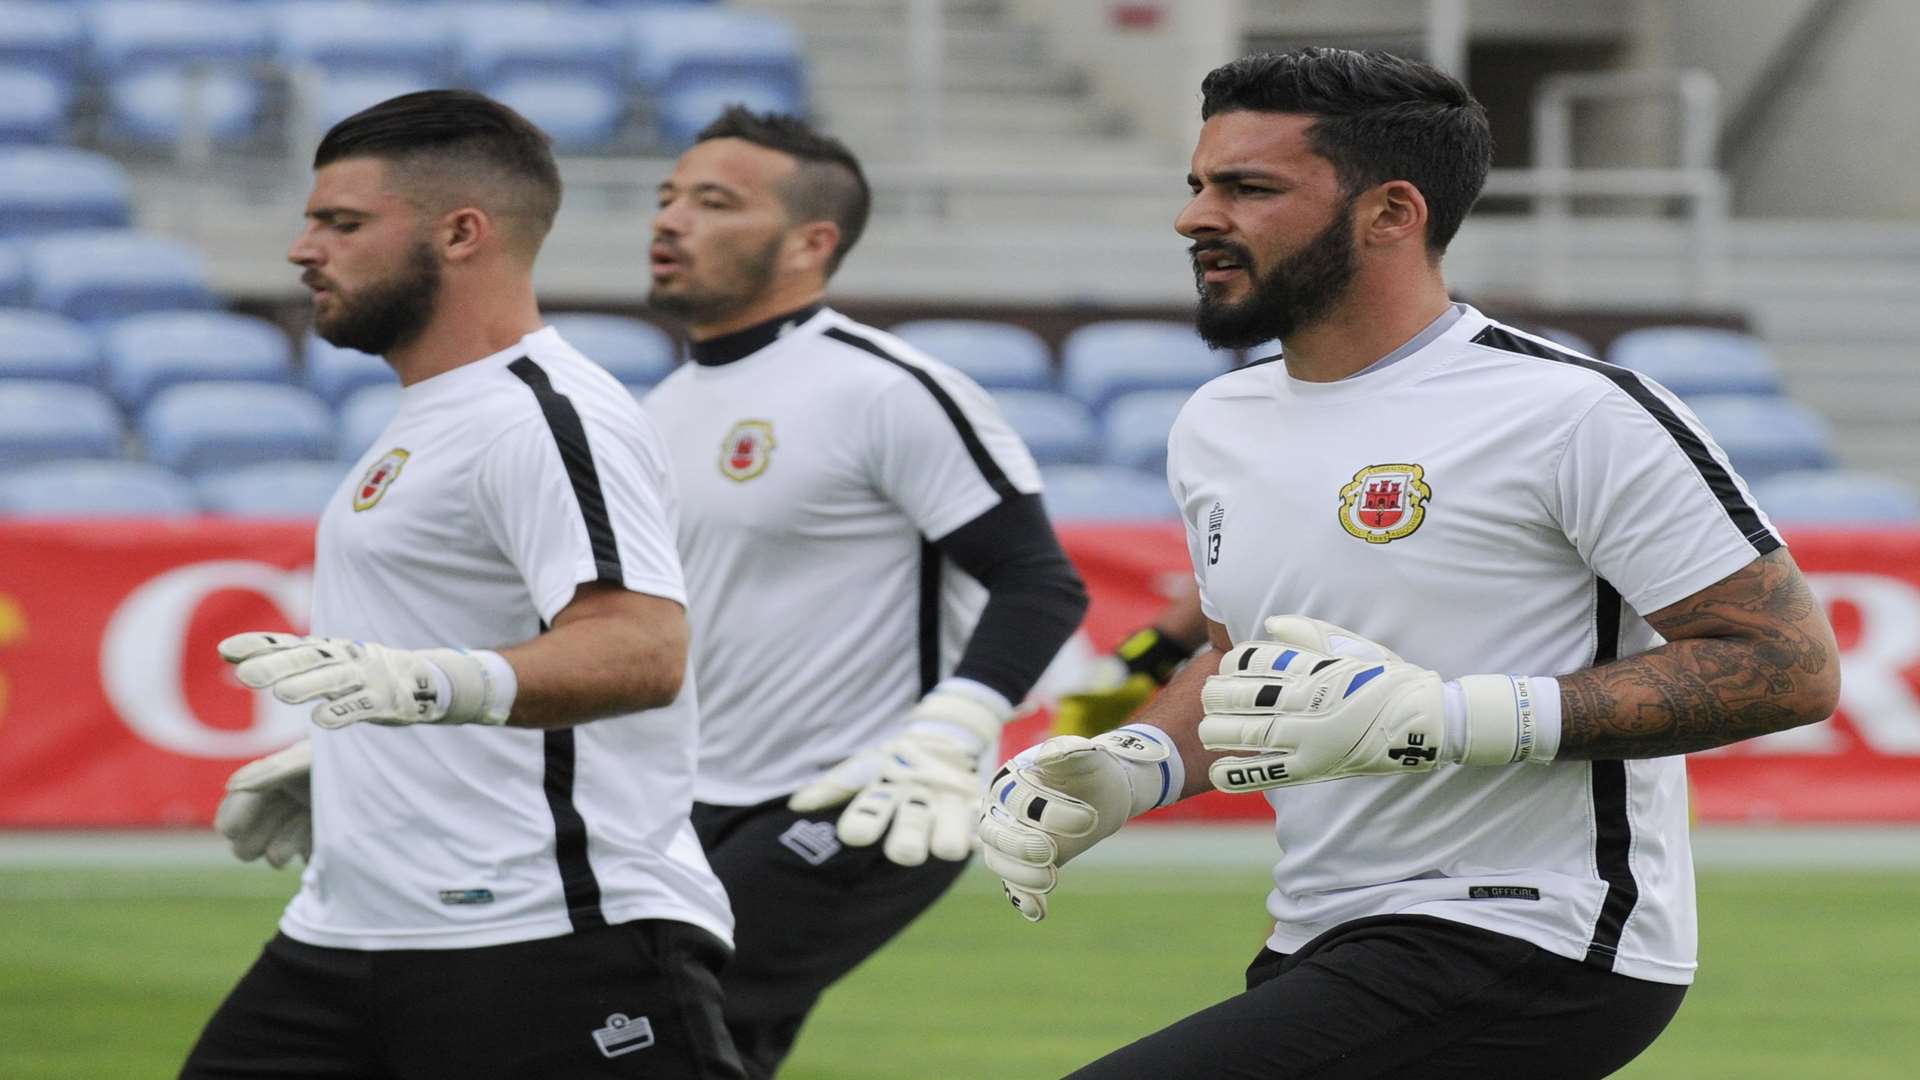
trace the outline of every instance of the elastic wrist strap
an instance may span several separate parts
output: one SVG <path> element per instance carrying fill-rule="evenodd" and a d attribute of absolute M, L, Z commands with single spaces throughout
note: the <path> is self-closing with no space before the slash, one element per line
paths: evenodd
<path fill-rule="evenodd" d="M 1129 733 L 1164 748 L 1165 756 L 1156 760 L 1141 760 L 1123 755 L 1131 770 L 1130 781 L 1135 795 L 1131 817 L 1178 801 L 1184 789 L 1185 779 L 1184 762 L 1173 740 L 1162 729 L 1145 723 L 1131 723 L 1116 729 L 1115 733 Z"/>
<path fill-rule="evenodd" d="M 1157 627 L 1150 626 L 1134 633 L 1115 650 L 1115 654 L 1124 662 L 1129 672 L 1149 675 L 1158 685 L 1166 685 L 1180 666 L 1192 656 L 1194 650 L 1183 646 Z"/>
<path fill-rule="evenodd" d="M 1467 765 L 1496 765 L 1551 761 L 1559 748 L 1561 732 L 1560 696 L 1557 680 L 1547 677 L 1491 675 L 1470 675 L 1444 684 L 1446 743 L 1455 762 Z"/>
<path fill-rule="evenodd" d="M 485 650 L 430 649 L 418 654 L 447 681 L 440 689 L 440 700 L 446 703 L 442 715 L 433 720 L 453 723 L 474 723 L 500 725 L 506 722 L 518 690 L 517 677 L 509 662 L 497 652 Z"/>

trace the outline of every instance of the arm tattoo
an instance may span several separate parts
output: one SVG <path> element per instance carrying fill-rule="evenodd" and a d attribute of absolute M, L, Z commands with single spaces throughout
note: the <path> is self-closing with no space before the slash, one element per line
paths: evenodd
<path fill-rule="evenodd" d="M 1711 748 L 1825 719 L 1833 711 L 1839 680 L 1834 641 L 1823 612 L 1785 548 L 1775 550 L 1715 584 L 1647 617 L 1668 643 L 1645 653 L 1560 677 L 1563 731 L 1559 757 L 1565 759 L 1651 758 Z"/>

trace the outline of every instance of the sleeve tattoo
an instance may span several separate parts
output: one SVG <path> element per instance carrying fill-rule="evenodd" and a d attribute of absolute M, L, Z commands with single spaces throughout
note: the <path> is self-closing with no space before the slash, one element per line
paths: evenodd
<path fill-rule="evenodd" d="M 1607 759 L 1660 757 L 1707 749 L 1825 719 L 1834 709 L 1840 685 L 1835 643 L 1825 615 L 1786 549 L 1777 549 L 1706 589 L 1648 616 L 1648 622 L 1669 641 L 1646 653 L 1560 677 L 1563 731 L 1558 757 L 1565 759 Z"/>

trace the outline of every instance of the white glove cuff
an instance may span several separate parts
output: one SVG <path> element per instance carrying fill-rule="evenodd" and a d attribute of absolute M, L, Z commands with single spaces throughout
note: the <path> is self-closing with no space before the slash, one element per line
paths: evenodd
<path fill-rule="evenodd" d="M 482 650 L 429 649 L 417 654 L 444 677 L 447 685 L 442 688 L 441 699 L 447 703 L 443 716 L 434 718 L 433 722 L 501 725 L 506 722 L 517 693 L 517 677 L 510 663 L 497 652 Z"/>
<path fill-rule="evenodd" d="M 1003 697 L 991 689 L 971 680 L 950 678 L 941 683 L 915 706 L 909 715 L 908 730 L 935 734 L 975 753 L 998 744 L 1002 727 L 1012 710 Z"/>
<path fill-rule="evenodd" d="M 1121 726 L 1109 735 L 1128 733 L 1155 745 L 1156 749 L 1140 756 L 1118 750 L 1106 736 L 1096 737 L 1095 742 L 1108 740 L 1106 744 L 1127 763 L 1130 783 L 1134 797 L 1130 817 L 1171 804 L 1181 798 L 1185 782 L 1184 761 L 1172 739 L 1161 729 L 1145 723 L 1133 723 Z M 1157 756 L 1157 748 L 1164 748 L 1164 756 Z"/>
<path fill-rule="evenodd" d="M 1551 761 L 1561 740 L 1560 696 L 1556 679 L 1521 676 L 1471 675 L 1444 684 L 1446 743 L 1455 762 L 1465 765 L 1502 765 L 1531 761 Z"/>

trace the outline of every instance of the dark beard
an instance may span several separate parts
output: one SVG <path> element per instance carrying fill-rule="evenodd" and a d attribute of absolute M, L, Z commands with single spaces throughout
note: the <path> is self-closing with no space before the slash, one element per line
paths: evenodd
<path fill-rule="evenodd" d="M 337 313 L 323 321 L 316 313 L 315 328 L 317 335 L 335 346 L 383 356 L 416 340 L 431 320 L 441 285 L 441 268 L 428 244 L 421 242 L 409 254 L 406 265 L 395 277 L 362 288 L 352 298 L 336 294 Z"/>
<path fill-rule="evenodd" d="M 1350 212 L 1357 197 L 1349 197 L 1337 210 L 1329 224 L 1301 250 L 1278 263 L 1255 280 L 1250 294 L 1239 303 L 1227 304 L 1215 300 L 1204 283 L 1204 270 L 1196 261 L 1194 273 L 1199 296 L 1194 319 L 1198 333 L 1212 348 L 1248 349 L 1276 339 L 1283 341 L 1301 327 L 1325 317 L 1341 299 L 1357 272 Z M 1221 248 L 1230 251 L 1251 272 L 1250 253 L 1236 245 L 1202 241 L 1191 248 L 1194 254 Z"/>
<path fill-rule="evenodd" d="M 647 302 L 650 308 L 677 320 L 694 325 L 717 322 L 757 301 L 768 288 L 776 274 L 776 263 L 783 236 L 777 235 L 755 256 L 741 261 L 728 276 L 729 289 L 725 292 L 664 294 L 657 288 L 650 291 Z"/>

